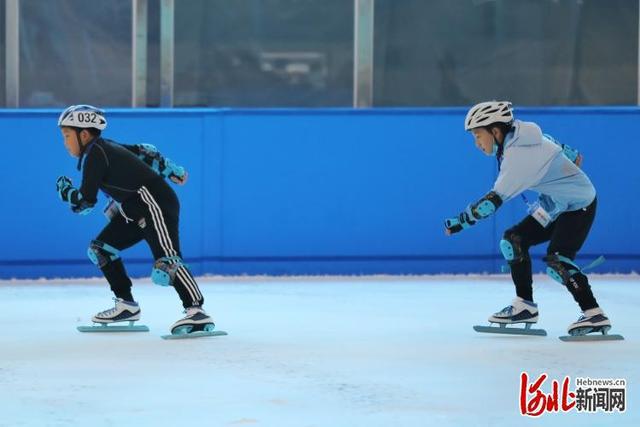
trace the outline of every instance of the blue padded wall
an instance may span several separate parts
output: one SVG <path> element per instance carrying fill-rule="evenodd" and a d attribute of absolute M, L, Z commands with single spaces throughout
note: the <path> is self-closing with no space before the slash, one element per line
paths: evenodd
<path fill-rule="evenodd" d="M 106 137 L 125 143 L 154 143 L 164 154 L 185 166 L 191 175 L 187 186 L 175 188 L 182 202 L 181 233 L 183 253 L 196 274 L 275 274 L 450 273 L 499 272 L 502 261 L 497 244 L 503 230 L 526 215 L 524 203 L 517 198 L 504 206 L 496 216 L 459 235 L 447 238 L 443 233 L 442 219 L 456 214 L 490 189 L 497 173 L 495 161 L 478 152 L 462 126 L 464 108 L 433 109 L 220 110 L 212 109 L 109 110 Z M 56 126 L 57 110 L 7 110 L 0 112 L 0 129 L 4 138 L 4 184 L 0 190 L 3 202 L 0 225 L 0 278 L 74 277 L 100 275 L 85 256 L 87 244 L 106 223 L 98 208 L 87 217 L 73 215 L 55 194 L 55 178 L 64 173 L 79 181 L 75 160 L 67 154 Z M 593 230 L 582 251 L 581 262 L 602 254 L 608 259 L 599 272 L 627 272 L 640 270 L 640 228 L 638 224 L 640 172 L 635 159 L 640 158 L 640 110 L 635 108 L 549 108 L 516 110 L 519 118 L 538 122 L 546 132 L 584 152 L 584 168 L 598 189 L 599 209 Z M 136 277 L 150 274 L 150 250 L 142 243 L 122 254 L 130 273 Z M 545 252 L 543 245 L 532 252 L 538 258 Z"/>

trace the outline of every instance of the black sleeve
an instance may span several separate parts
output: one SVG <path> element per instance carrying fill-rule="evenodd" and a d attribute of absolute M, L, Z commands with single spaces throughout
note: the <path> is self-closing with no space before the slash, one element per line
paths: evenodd
<path fill-rule="evenodd" d="M 97 195 L 100 184 L 109 167 L 109 160 L 104 148 L 96 144 L 90 152 L 85 160 L 83 167 L 83 177 L 80 192 L 84 201 L 93 205 L 97 204 Z"/>
<path fill-rule="evenodd" d="M 139 145 L 119 144 L 121 145 L 125 148 L 127 149 L 137 156 L 138 156 L 141 154 L 141 150 Z"/>
<path fill-rule="evenodd" d="M 130 145 L 120 144 L 124 147 L 133 153 L 155 171 L 158 173 L 164 169 L 164 165 L 165 159 L 155 146 L 147 144 L 142 144 Z"/>

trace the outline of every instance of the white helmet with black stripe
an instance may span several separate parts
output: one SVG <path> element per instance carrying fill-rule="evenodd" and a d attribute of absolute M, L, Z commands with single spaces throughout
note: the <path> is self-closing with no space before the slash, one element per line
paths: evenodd
<path fill-rule="evenodd" d="M 465 130 L 468 131 L 476 128 L 488 126 L 495 123 L 503 123 L 508 124 L 512 123 L 514 119 L 512 106 L 511 102 L 505 101 L 490 101 L 488 102 L 484 102 L 474 105 L 467 114 L 465 120 Z"/>
<path fill-rule="evenodd" d="M 71 127 L 83 129 L 91 128 L 103 131 L 107 126 L 107 122 L 104 111 L 91 105 L 72 105 L 64 110 L 59 117 L 58 122 L 58 127 Z"/>

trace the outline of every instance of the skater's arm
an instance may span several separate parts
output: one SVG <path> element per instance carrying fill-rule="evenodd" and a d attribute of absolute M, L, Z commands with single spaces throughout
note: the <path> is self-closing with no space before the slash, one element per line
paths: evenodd
<path fill-rule="evenodd" d="M 475 225 L 478 220 L 486 218 L 493 214 L 502 204 L 502 200 L 500 196 L 494 192 L 492 190 L 476 202 L 470 205 L 461 213 L 456 217 L 445 220 L 445 233 L 448 235 L 454 234 L 472 226 Z"/>
<path fill-rule="evenodd" d="M 183 167 L 178 165 L 170 159 L 165 157 L 158 151 L 156 147 L 150 144 L 138 144 L 134 145 L 122 145 L 131 151 L 153 169 L 157 173 L 166 178 L 168 178 L 173 182 L 180 185 L 186 183 L 188 175 Z"/>
<path fill-rule="evenodd" d="M 161 160 L 163 160 L 162 156 L 156 148 L 156 147 L 150 144 L 136 144 L 134 145 L 122 144 L 122 146 L 129 150 L 143 161 L 155 171 L 159 174 L 160 164 Z"/>
<path fill-rule="evenodd" d="M 83 168 L 83 178 L 80 190 L 85 200 L 95 205 L 97 201 L 97 194 L 101 183 L 110 165 L 108 156 L 103 147 L 99 145 L 96 145 L 89 154 L 86 159 Z"/>
<path fill-rule="evenodd" d="M 91 212 L 95 203 L 91 203 L 86 200 L 78 189 L 73 186 L 71 180 L 65 176 L 60 176 L 57 180 L 56 185 L 58 194 L 61 199 L 69 204 L 73 212 L 85 215 Z"/>
<path fill-rule="evenodd" d="M 557 145 L 561 147 L 563 153 L 568 159 L 579 167 L 580 167 L 583 161 L 583 157 L 581 153 L 577 150 L 566 144 L 561 143 L 550 135 L 548 134 L 543 134 L 543 136 Z"/>
<path fill-rule="evenodd" d="M 83 169 L 83 177 L 80 189 L 73 187 L 71 180 L 67 177 L 59 177 L 57 181 L 57 188 L 59 196 L 62 200 L 68 202 L 73 212 L 83 215 L 90 213 L 97 201 L 97 194 L 100 184 L 108 166 L 108 159 L 102 147 L 96 145 L 87 156 L 84 162 Z"/>

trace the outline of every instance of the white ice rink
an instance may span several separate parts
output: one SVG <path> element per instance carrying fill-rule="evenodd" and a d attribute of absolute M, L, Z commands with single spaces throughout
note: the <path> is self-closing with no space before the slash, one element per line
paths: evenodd
<path fill-rule="evenodd" d="M 273 426 L 277 427 L 334 426 L 569 426 L 640 426 L 640 334 L 638 315 L 640 304 L 640 279 L 636 276 L 592 276 L 592 284 L 599 302 L 613 321 L 613 331 L 626 336 L 623 342 L 564 343 L 557 339 L 579 313 L 568 291 L 545 277 L 536 276 L 535 297 L 541 312 L 539 326 L 547 329 L 548 337 L 517 337 L 475 334 L 472 324 L 485 324 L 487 316 L 511 302 L 514 287 L 506 276 L 323 278 L 213 278 L 200 280 L 208 311 L 215 317 L 219 329 L 228 331 L 230 336 L 166 342 L 159 338 L 182 313 L 176 292 L 136 280 L 133 291 L 143 310 L 142 323 L 150 326 L 150 333 L 108 334 L 77 333 L 76 326 L 89 323 L 90 315 L 111 305 L 110 293 L 103 281 L 0 282 L 0 426 Z M 571 389 L 575 377 L 627 379 L 626 412 L 609 414 L 565 413 L 546 414 L 536 420 L 519 416 L 519 375 L 524 370 L 534 377 L 546 372 L 550 377 L 541 390 L 551 392 L 550 380 L 571 377 Z"/>

